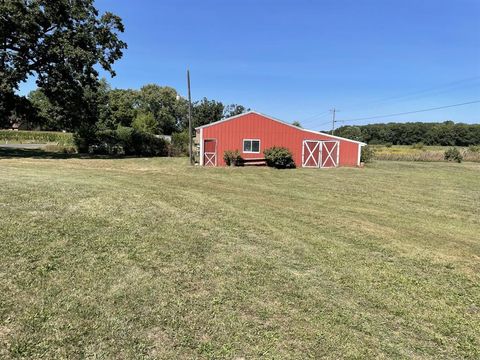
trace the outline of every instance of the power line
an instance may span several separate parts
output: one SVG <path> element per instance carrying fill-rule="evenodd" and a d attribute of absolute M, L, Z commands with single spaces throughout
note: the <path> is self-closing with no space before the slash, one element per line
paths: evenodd
<path fill-rule="evenodd" d="M 360 104 L 358 103 L 347 109 L 348 110 L 356 109 L 364 107 L 368 105 L 385 103 L 394 100 L 401 99 L 405 99 L 415 97 L 415 98 L 428 96 L 432 91 L 440 91 L 440 93 L 447 92 L 453 90 L 452 87 L 458 89 L 459 85 L 468 82 L 479 80 L 480 76 L 473 76 L 475 77 L 466 78 L 443 84 L 438 86 L 416 91 L 412 92 L 402 95 L 393 96 L 375 100 L 366 103 Z M 302 122 L 305 124 L 308 124 L 328 116 L 330 111 L 329 110 L 304 118 Z M 419 95 L 421 96 L 414 96 Z"/>
<path fill-rule="evenodd" d="M 475 81 L 480 79 L 480 75 L 468 78 L 458 80 L 434 87 L 429 88 L 412 92 L 402 95 L 393 96 L 367 102 L 362 104 L 358 103 L 347 109 L 348 110 L 352 110 L 364 107 L 368 105 L 379 104 L 392 101 L 393 100 L 408 99 L 413 97 L 414 99 L 432 95 L 433 94 L 429 94 L 433 92 L 436 94 L 448 92 L 453 90 L 457 90 L 466 86 L 471 86 L 475 84 L 461 85 L 463 83 Z"/>
<path fill-rule="evenodd" d="M 352 119 L 340 120 L 336 120 L 336 122 L 349 122 L 367 120 L 396 116 L 403 115 L 411 114 L 430 111 L 448 108 L 462 106 L 476 103 L 480 103 L 480 100 L 477 100 L 473 101 L 456 104 L 437 107 L 418 110 L 398 113 L 382 115 L 360 118 Z"/>
<path fill-rule="evenodd" d="M 326 122 L 316 125 L 317 128 L 321 128 L 322 127 L 330 124 L 331 126 L 331 120 L 327 121 L 329 122 Z"/>
<path fill-rule="evenodd" d="M 313 123 L 318 122 L 316 121 L 321 120 L 330 116 L 330 111 L 326 111 L 328 112 L 324 115 L 315 119 L 313 119 L 306 121 L 301 121 L 301 122 L 303 125 L 308 124 L 314 124 L 316 126 L 318 125 Z"/>
<path fill-rule="evenodd" d="M 318 114 L 313 115 L 305 118 L 303 119 L 304 121 L 307 120 L 311 119 L 316 118 L 321 115 L 327 114 L 329 113 L 328 109 L 327 111 L 324 111 Z"/>

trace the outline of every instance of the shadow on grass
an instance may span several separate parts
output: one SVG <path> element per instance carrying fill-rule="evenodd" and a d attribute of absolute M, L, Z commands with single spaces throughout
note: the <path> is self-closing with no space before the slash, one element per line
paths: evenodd
<path fill-rule="evenodd" d="M 73 154 L 58 152 L 45 151 L 41 149 L 31 149 L 9 148 L 4 148 L 0 147 L 0 159 L 11 158 L 27 158 L 50 159 L 116 159 L 127 158 L 124 156 L 94 155 L 73 153 Z"/>

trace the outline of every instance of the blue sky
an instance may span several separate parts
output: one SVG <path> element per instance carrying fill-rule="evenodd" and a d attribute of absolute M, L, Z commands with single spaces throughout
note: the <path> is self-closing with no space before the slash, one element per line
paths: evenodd
<path fill-rule="evenodd" d="M 480 99 L 480 0 L 328 0 L 318 1 L 296 0 L 207 0 L 198 1 L 176 0 L 167 1 L 141 0 L 135 1 L 97 0 L 96 5 L 102 11 L 110 10 L 123 18 L 126 30 L 122 37 L 129 44 L 124 56 L 115 66 L 117 77 L 109 80 L 113 87 L 138 88 L 147 83 L 173 86 L 182 94 L 186 94 L 185 70 L 189 66 L 192 77 L 192 95 L 194 99 L 206 97 L 227 103 L 239 103 L 258 111 L 289 121 L 299 120 L 305 127 L 326 129 L 330 116 L 327 111 L 334 106 L 339 109 L 337 119 L 352 119 L 421 109 L 470 101 Z M 471 123 L 480 121 L 480 104 L 409 115 L 345 123 L 349 124 L 388 121 L 443 121 L 448 119 Z M 31 83 L 22 88 L 23 93 L 33 87 Z"/>

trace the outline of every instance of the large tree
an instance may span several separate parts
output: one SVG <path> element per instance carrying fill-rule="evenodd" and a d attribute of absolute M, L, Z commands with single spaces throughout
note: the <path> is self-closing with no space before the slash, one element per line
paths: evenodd
<path fill-rule="evenodd" d="M 27 127 L 30 128 L 54 131 L 64 130 L 68 130 L 65 125 L 67 121 L 63 116 L 63 111 L 57 106 L 53 105 L 41 89 L 37 89 L 30 92 L 27 97 L 31 104 L 34 110 L 31 114 L 28 114 L 28 122 Z"/>
<path fill-rule="evenodd" d="M 38 86 L 53 104 L 61 107 L 65 116 L 71 123 L 69 127 L 76 128 L 83 122 L 93 122 L 98 115 L 98 106 L 92 103 L 93 99 L 92 95 L 98 88 L 98 65 L 114 77 L 115 73 L 112 68 L 113 63 L 121 57 L 126 45 L 117 35 L 124 30 L 121 18 L 109 12 L 100 15 L 92 0 L 5 0 L 0 2 L 0 125 L 6 122 L 11 112 L 16 110 L 18 99 L 15 93 L 20 83 L 33 76 Z"/>
<path fill-rule="evenodd" d="M 225 106 L 224 109 L 223 117 L 226 118 L 242 114 L 243 113 L 250 111 L 250 109 L 248 108 L 246 108 L 242 105 L 234 104 L 230 104 L 232 105 Z"/>
<path fill-rule="evenodd" d="M 137 116 L 139 105 L 139 93 L 137 90 L 127 89 L 114 89 L 109 91 L 108 90 L 107 101 L 107 105 L 100 114 L 98 127 L 104 129 L 116 129 L 119 125 L 129 127 Z"/>
<path fill-rule="evenodd" d="M 139 94 L 139 109 L 144 113 L 152 113 L 158 125 L 158 132 L 161 134 L 166 134 L 170 135 L 174 132 L 179 130 L 181 124 L 186 117 L 186 112 L 188 108 L 186 105 L 186 101 L 179 96 L 176 90 L 170 87 L 166 86 L 163 87 L 155 84 L 149 84 L 142 87 Z"/>
<path fill-rule="evenodd" d="M 203 100 L 197 101 L 193 104 L 192 115 L 194 128 L 200 126 L 213 122 L 221 120 L 223 118 L 225 106 L 220 102 L 213 100 L 209 100 L 206 98 L 201 99 Z"/>

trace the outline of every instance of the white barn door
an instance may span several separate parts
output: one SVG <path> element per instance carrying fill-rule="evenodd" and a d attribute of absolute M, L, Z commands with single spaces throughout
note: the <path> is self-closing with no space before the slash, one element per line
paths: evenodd
<path fill-rule="evenodd" d="M 321 142 L 316 140 L 304 140 L 302 148 L 302 167 L 307 167 L 316 168 L 320 167 L 320 162 L 321 158 L 320 154 L 321 150 Z"/>
<path fill-rule="evenodd" d="M 321 150 L 321 168 L 337 167 L 339 160 L 339 141 L 322 141 Z"/>

